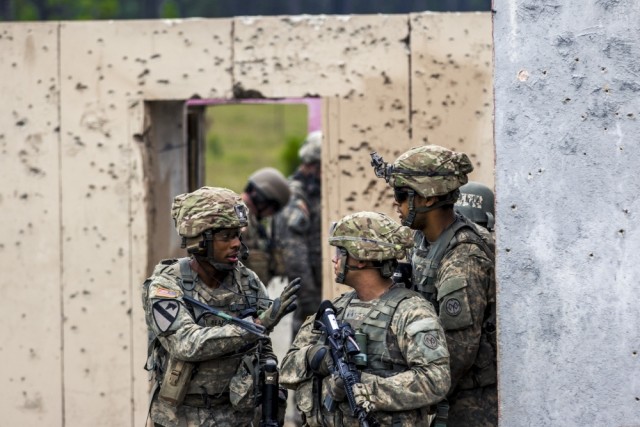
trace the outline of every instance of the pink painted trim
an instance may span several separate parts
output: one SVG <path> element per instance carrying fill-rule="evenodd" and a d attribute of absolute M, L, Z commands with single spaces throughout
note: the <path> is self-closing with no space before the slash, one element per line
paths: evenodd
<path fill-rule="evenodd" d="M 186 101 L 186 106 L 206 106 L 213 105 L 236 104 L 306 104 L 308 111 L 308 131 L 322 130 L 322 100 L 319 98 L 282 98 L 280 99 L 191 99 Z"/>

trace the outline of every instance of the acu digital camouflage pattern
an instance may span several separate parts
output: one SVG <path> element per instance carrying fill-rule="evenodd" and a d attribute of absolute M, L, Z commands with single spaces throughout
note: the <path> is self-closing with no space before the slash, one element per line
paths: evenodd
<path fill-rule="evenodd" d="M 410 187 L 423 197 L 439 196 L 452 192 L 468 182 L 467 174 L 473 170 L 473 166 L 465 153 L 458 153 L 436 145 L 426 145 L 413 148 L 403 154 L 394 162 L 389 183 L 392 187 Z"/>
<path fill-rule="evenodd" d="M 304 163 L 321 162 L 322 131 L 315 131 L 308 134 L 305 141 L 299 150 L 298 154 L 300 159 Z"/>
<path fill-rule="evenodd" d="M 354 290 L 332 301 L 341 320 L 349 322 L 356 331 L 367 336 L 367 366 L 362 369 L 361 381 L 373 404 L 374 414 L 381 426 L 428 426 L 428 407 L 442 400 L 449 388 L 450 378 L 446 341 L 442 327 L 432 306 L 416 292 L 398 287 L 393 287 L 379 299 L 368 301 L 359 300 Z M 325 335 L 314 331 L 313 318 L 309 318 L 303 325 L 283 360 L 280 375 L 280 384 L 295 390 L 296 407 L 305 414 L 307 426 L 337 426 L 354 427 L 359 426 L 358 420 L 353 418 L 347 402 L 340 402 L 335 413 L 329 413 L 321 403 L 327 394 L 328 378 L 312 372 L 307 366 L 307 353 L 313 345 L 325 342 Z"/>
<path fill-rule="evenodd" d="M 182 237 L 192 238 L 198 236 L 207 229 L 238 228 L 247 226 L 247 208 L 239 195 L 229 189 L 216 187 L 203 187 L 193 192 L 182 194 L 175 197 L 171 211 L 178 233 Z"/>
<path fill-rule="evenodd" d="M 487 230 L 479 226 L 474 226 L 473 230 L 465 226 L 457 231 L 454 238 L 459 243 L 445 253 L 438 268 L 435 284 L 437 291 L 437 303 L 440 319 L 445 331 L 450 355 L 451 377 L 451 389 L 448 395 L 450 405 L 448 427 L 484 426 L 489 427 L 497 426 L 497 393 L 496 388 L 497 376 L 496 317 L 496 296 L 494 262 L 481 247 L 479 243 L 480 238 L 487 242 L 489 249 L 493 251 L 493 238 Z M 413 250 L 412 262 L 413 268 L 413 287 L 421 290 L 429 269 L 429 262 L 423 254 L 428 254 L 430 247 L 425 238 Z"/>
<path fill-rule="evenodd" d="M 344 248 L 354 257 L 359 260 L 372 260 L 381 261 L 391 259 L 403 259 L 407 250 L 413 246 L 413 233 L 411 229 L 400 225 L 384 214 L 373 212 L 359 212 L 347 216 L 341 219 L 332 231 L 329 240 L 330 245 Z"/>
<path fill-rule="evenodd" d="M 255 413 L 254 380 L 248 367 L 256 361 L 257 355 L 275 359 L 270 339 L 258 344 L 256 336 L 235 325 L 214 316 L 205 315 L 197 325 L 182 297 L 185 292 L 180 285 L 181 275 L 178 262 L 162 263 L 158 265 L 143 291 L 142 299 L 148 329 L 153 336 L 157 336 L 161 346 L 154 353 L 153 357 L 160 366 L 166 365 L 167 353 L 178 359 L 196 363 L 196 370 L 189 383 L 184 403 L 175 407 L 161 400 L 155 395 L 151 408 L 151 419 L 158 425 L 170 427 L 204 426 L 233 427 L 250 425 Z M 234 316 L 250 305 L 260 313 L 268 307 L 267 291 L 253 272 L 241 265 L 227 275 L 219 288 L 213 289 L 196 280 L 194 290 L 190 292 L 192 297 L 221 311 Z M 179 306 L 175 319 L 167 329 L 161 330 L 153 317 L 154 303 L 170 300 Z M 199 309 L 195 309 L 196 317 L 203 313 Z M 205 402 L 202 397 L 204 392 L 209 401 Z"/>

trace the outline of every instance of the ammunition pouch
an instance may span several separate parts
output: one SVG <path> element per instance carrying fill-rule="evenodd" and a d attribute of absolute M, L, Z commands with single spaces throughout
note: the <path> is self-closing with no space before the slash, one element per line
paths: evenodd
<path fill-rule="evenodd" d="M 257 354 L 252 353 L 244 356 L 229 384 L 230 391 L 229 400 L 236 410 L 254 411 L 257 404 L 258 398 L 259 370 Z"/>
<path fill-rule="evenodd" d="M 185 397 L 194 368 L 194 364 L 171 357 L 170 356 L 164 376 L 162 380 L 159 393 L 158 398 L 173 406 L 181 405 Z"/>

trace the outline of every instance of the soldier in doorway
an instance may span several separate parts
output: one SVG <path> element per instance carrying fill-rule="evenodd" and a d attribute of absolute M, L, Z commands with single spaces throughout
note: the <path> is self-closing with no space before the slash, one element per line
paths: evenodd
<path fill-rule="evenodd" d="M 294 313 L 292 321 L 292 331 L 294 336 L 307 316 L 315 312 L 321 300 L 322 290 L 322 281 L 321 264 L 322 260 L 321 247 L 321 161 L 322 134 L 319 130 L 309 134 L 299 151 L 300 165 L 290 180 L 291 197 L 289 203 L 278 216 L 277 226 L 281 237 L 281 244 L 286 273 L 290 281 L 296 277 L 302 277 L 302 287 L 298 295 L 298 307 Z"/>
<path fill-rule="evenodd" d="M 393 205 L 404 224 L 416 230 L 412 259 L 412 287 L 434 304 L 446 333 L 451 365 L 451 388 L 448 394 L 448 401 L 439 405 L 439 412 L 446 415 L 448 427 L 497 426 L 497 370 L 494 250 L 493 239 L 489 232 L 453 210 L 460 193 L 459 188 L 468 181 L 467 175 L 474 168 L 467 156 L 436 145 L 414 147 L 398 157 L 391 166 L 374 153 L 372 164 L 378 177 L 382 177 L 393 187 L 395 201 Z"/>
<path fill-rule="evenodd" d="M 270 300 L 263 284 L 254 273 L 239 262 L 241 229 L 247 225 L 247 208 L 238 194 L 225 188 L 203 187 L 194 192 L 178 195 L 172 204 L 172 216 L 188 257 L 160 262 L 142 287 L 142 297 L 149 337 L 149 355 L 146 367 L 151 373 L 154 386 L 151 396 L 150 416 L 155 426 L 173 427 L 196 426 L 250 426 L 256 409 L 260 371 L 264 365 L 277 363 L 270 339 L 266 336 L 285 315 L 295 309 L 296 292 L 300 289 L 299 279 L 292 281 L 274 301 Z"/>
<path fill-rule="evenodd" d="M 276 238 L 278 233 L 274 219 L 274 215 L 286 206 L 290 197 L 289 185 L 285 177 L 277 169 L 267 167 L 258 170 L 251 175 L 241 196 L 249 211 L 247 227 L 243 231 L 242 239 L 243 249 L 241 253 L 241 258 L 244 265 L 256 273 L 262 282 L 267 286 L 273 277 L 284 275 L 285 271 L 281 247 L 276 244 Z"/>

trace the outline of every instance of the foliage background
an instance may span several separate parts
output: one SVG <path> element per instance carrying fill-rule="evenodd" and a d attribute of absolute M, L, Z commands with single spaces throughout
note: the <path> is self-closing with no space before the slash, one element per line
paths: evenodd
<path fill-rule="evenodd" d="M 0 20 L 10 21 L 19 20 L 78 20 L 101 19 L 141 19 L 203 17 L 224 17 L 254 15 L 342 14 L 407 13 L 421 11 L 489 11 L 491 6 L 491 0 L 0 0 Z"/>
<path fill-rule="evenodd" d="M 243 190 L 249 176 L 259 168 L 270 166 L 280 170 L 286 177 L 294 172 L 299 163 L 297 152 L 307 133 L 307 106 L 300 104 L 233 104 L 208 107 L 206 111 L 207 132 L 206 141 L 206 172 L 205 185 L 226 187 L 238 192 Z"/>

